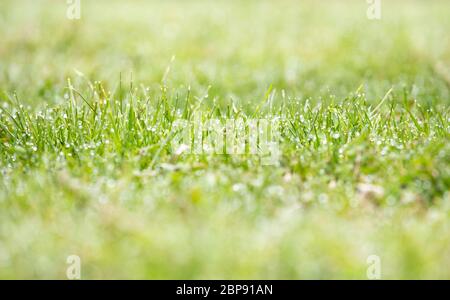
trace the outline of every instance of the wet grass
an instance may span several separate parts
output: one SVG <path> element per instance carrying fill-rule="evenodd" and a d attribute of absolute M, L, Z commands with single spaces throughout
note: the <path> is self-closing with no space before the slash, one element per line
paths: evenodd
<path fill-rule="evenodd" d="M 323 278 L 366 278 L 369 255 L 380 256 L 383 278 L 449 278 L 450 155 L 449 128 L 450 44 L 446 28 L 450 28 L 447 1 L 415 2 L 397 1 L 383 2 L 382 20 L 368 21 L 365 2 L 323 3 L 284 1 L 137 1 L 130 3 L 115 1 L 83 2 L 81 20 L 67 20 L 65 5 L 38 5 L 41 1 L 3 1 L 0 5 L 0 172 L 0 278 L 66 278 L 67 256 L 75 254 L 81 258 L 82 278 L 181 278 L 185 279 L 234 278 L 272 279 Z M 192 121 L 201 112 L 202 121 L 238 119 L 279 120 L 279 161 L 265 166 L 258 155 L 196 154 L 174 146 L 173 124 L 178 120 Z"/>

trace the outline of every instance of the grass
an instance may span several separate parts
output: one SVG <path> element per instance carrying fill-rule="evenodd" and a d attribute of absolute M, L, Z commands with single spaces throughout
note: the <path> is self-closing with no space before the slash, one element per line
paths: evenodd
<path fill-rule="evenodd" d="M 292 1 L 98 1 L 82 2 L 82 19 L 74 21 L 66 19 L 64 3 L 48 5 L 48 1 L 21 1 L 3 1 L 0 5 L 0 171 L 0 278 L 66 278 L 67 256 L 80 256 L 82 278 L 221 279 L 365 279 L 370 255 L 380 256 L 382 278 L 450 278 L 450 145 L 449 141 L 450 45 L 446 28 L 450 28 L 449 5 L 446 1 L 384 1 L 381 21 L 367 20 L 365 1 L 334 2 Z M 263 165 L 258 155 L 239 155 L 178 153 L 173 146 L 173 124 L 177 119 L 191 120 L 200 112 L 205 123 L 211 119 L 280 119 L 279 164 Z"/>

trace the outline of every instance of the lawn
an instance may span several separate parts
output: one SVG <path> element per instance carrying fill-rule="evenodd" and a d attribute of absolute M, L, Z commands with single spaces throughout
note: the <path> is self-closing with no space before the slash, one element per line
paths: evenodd
<path fill-rule="evenodd" d="M 80 19 L 68 18 L 66 1 L 1 0 L 0 9 L 0 279 L 68 279 L 75 260 L 82 279 L 450 279 L 450 3 L 446 1 L 381 0 L 381 19 L 367 18 L 368 3 L 364 0 L 332 1 L 247 0 L 187 1 L 81 1 Z M 267 138 L 277 150 L 266 148 L 257 128 L 256 151 L 252 151 L 251 124 L 261 125 L 269 122 Z M 224 145 L 213 145 L 213 121 L 220 127 Z M 242 146 L 241 152 L 228 149 L 229 145 Z M 226 127 L 231 120 L 235 132 Z"/>

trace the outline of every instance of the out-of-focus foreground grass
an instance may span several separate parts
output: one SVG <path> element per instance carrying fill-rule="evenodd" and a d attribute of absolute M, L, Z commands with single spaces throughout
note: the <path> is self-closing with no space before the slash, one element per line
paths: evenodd
<path fill-rule="evenodd" d="M 380 256 L 382 278 L 450 278 L 449 126 L 450 72 L 450 3 L 446 1 L 382 1 L 381 20 L 366 19 L 367 1 L 151 1 L 81 1 L 81 20 L 67 20 L 65 1 L 2 1 L 0 5 L 0 278 L 65 278 L 68 255 L 79 255 L 82 263 L 82 278 L 250 278 L 254 279 L 341 278 L 366 278 L 368 256 Z M 255 157 L 175 155 L 165 141 L 176 113 L 200 111 L 211 117 L 283 117 L 280 165 L 262 166 Z"/>

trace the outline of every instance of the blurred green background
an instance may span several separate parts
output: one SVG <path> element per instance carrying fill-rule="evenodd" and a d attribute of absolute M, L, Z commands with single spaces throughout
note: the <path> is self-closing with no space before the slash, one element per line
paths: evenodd
<path fill-rule="evenodd" d="M 172 88 L 190 87 L 201 95 L 210 85 L 211 94 L 225 101 L 231 97 L 240 102 L 246 103 L 260 99 L 271 84 L 299 98 L 317 98 L 331 93 L 343 97 L 363 83 L 370 99 L 380 98 L 392 86 L 414 86 L 425 102 L 448 98 L 448 83 L 436 70 L 436 65 L 443 62 L 448 67 L 450 59 L 448 30 L 450 26 L 448 1 L 381 1 L 382 14 L 380 20 L 368 20 L 366 13 L 368 5 L 364 0 L 344 1 L 183 1 L 81 1 L 81 20 L 69 20 L 66 16 L 66 1 L 3 1 L 0 5 L 1 67 L 0 80 L 4 90 L 16 90 L 29 102 L 45 101 L 53 102 L 58 100 L 66 83 L 66 78 L 75 76 L 74 70 L 80 71 L 92 80 L 101 80 L 112 89 L 119 80 L 119 74 L 129 81 L 132 75 L 136 82 L 158 89 L 167 67 L 171 67 L 165 82 Z"/>

